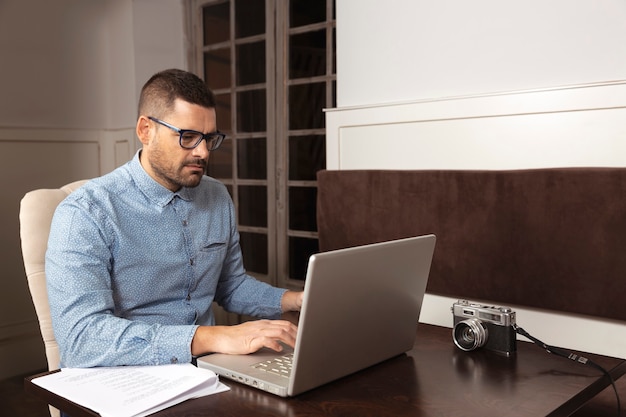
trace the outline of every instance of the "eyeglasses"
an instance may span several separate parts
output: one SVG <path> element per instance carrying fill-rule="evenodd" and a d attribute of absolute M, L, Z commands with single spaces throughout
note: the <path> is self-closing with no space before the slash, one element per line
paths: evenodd
<path fill-rule="evenodd" d="M 217 150 L 222 143 L 226 136 L 226 135 L 220 132 L 214 132 L 205 134 L 194 130 L 185 129 L 181 129 L 154 117 L 148 116 L 149 119 L 170 129 L 179 134 L 179 143 L 182 148 L 189 149 L 194 149 L 200 144 L 203 139 L 207 141 L 207 147 L 209 151 Z"/>

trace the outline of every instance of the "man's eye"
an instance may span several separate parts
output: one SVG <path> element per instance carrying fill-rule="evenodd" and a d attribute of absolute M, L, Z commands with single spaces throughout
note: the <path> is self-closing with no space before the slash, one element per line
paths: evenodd
<path fill-rule="evenodd" d="M 183 141 L 190 142 L 196 141 L 200 135 L 189 132 L 188 133 L 184 133 L 182 136 Z"/>

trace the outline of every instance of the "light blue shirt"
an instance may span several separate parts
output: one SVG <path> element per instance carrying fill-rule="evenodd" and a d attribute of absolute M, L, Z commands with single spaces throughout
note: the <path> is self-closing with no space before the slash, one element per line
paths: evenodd
<path fill-rule="evenodd" d="M 276 317 L 281 313 L 280 301 L 285 290 L 272 287 L 247 275 L 243 267 L 234 207 L 224 185 L 205 175 L 199 186 L 171 192 L 152 179 L 141 167 L 138 152 L 129 163 L 102 177 L 92 180 L 70 195 L 58 206 L 53 219 L 45 265 L 54 334 L 60 348 L 61 365 L 65 367 L 83 367 L 129 365 L 152 365 L 191 361 L 191 341 L 198 325 L 214 325 L 211 305 L 214 300 L 228 311 L 260 317 Z"/>

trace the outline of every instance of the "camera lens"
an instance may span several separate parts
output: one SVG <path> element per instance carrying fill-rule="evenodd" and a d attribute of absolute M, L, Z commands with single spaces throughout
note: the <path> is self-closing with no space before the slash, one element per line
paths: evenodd
<path fill-rule="evenodd" d="M 470 351 L 483 346 L 486 342 L 488 337 L 487 330 L 480 320 L 473 318 L 458 322 L 454 327 L 453 332 L 453 338 L 454 342 L 461 350 Z"/>

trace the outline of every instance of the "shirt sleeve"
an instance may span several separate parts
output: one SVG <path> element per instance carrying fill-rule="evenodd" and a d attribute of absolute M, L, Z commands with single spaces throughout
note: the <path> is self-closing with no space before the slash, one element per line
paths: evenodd
<path fill-rule="evenodd" d="M 151 324 L 137 320 L 128 320 L 115 315 L 114 285 L 110 274 L 112 262 L 111 247 L 116 244 L 107 237 L 104 223 L 87 203 L 78 199 L 63 202 L 57 209 L 52 222 L 45 267 L 52 322 L 56 340 L 59 345 L 62 367 L 84 367 L 130 365 L 153 365 L 191 361 L 191 341 L 196 330 L 197 325 L 175 325 Z"/>

